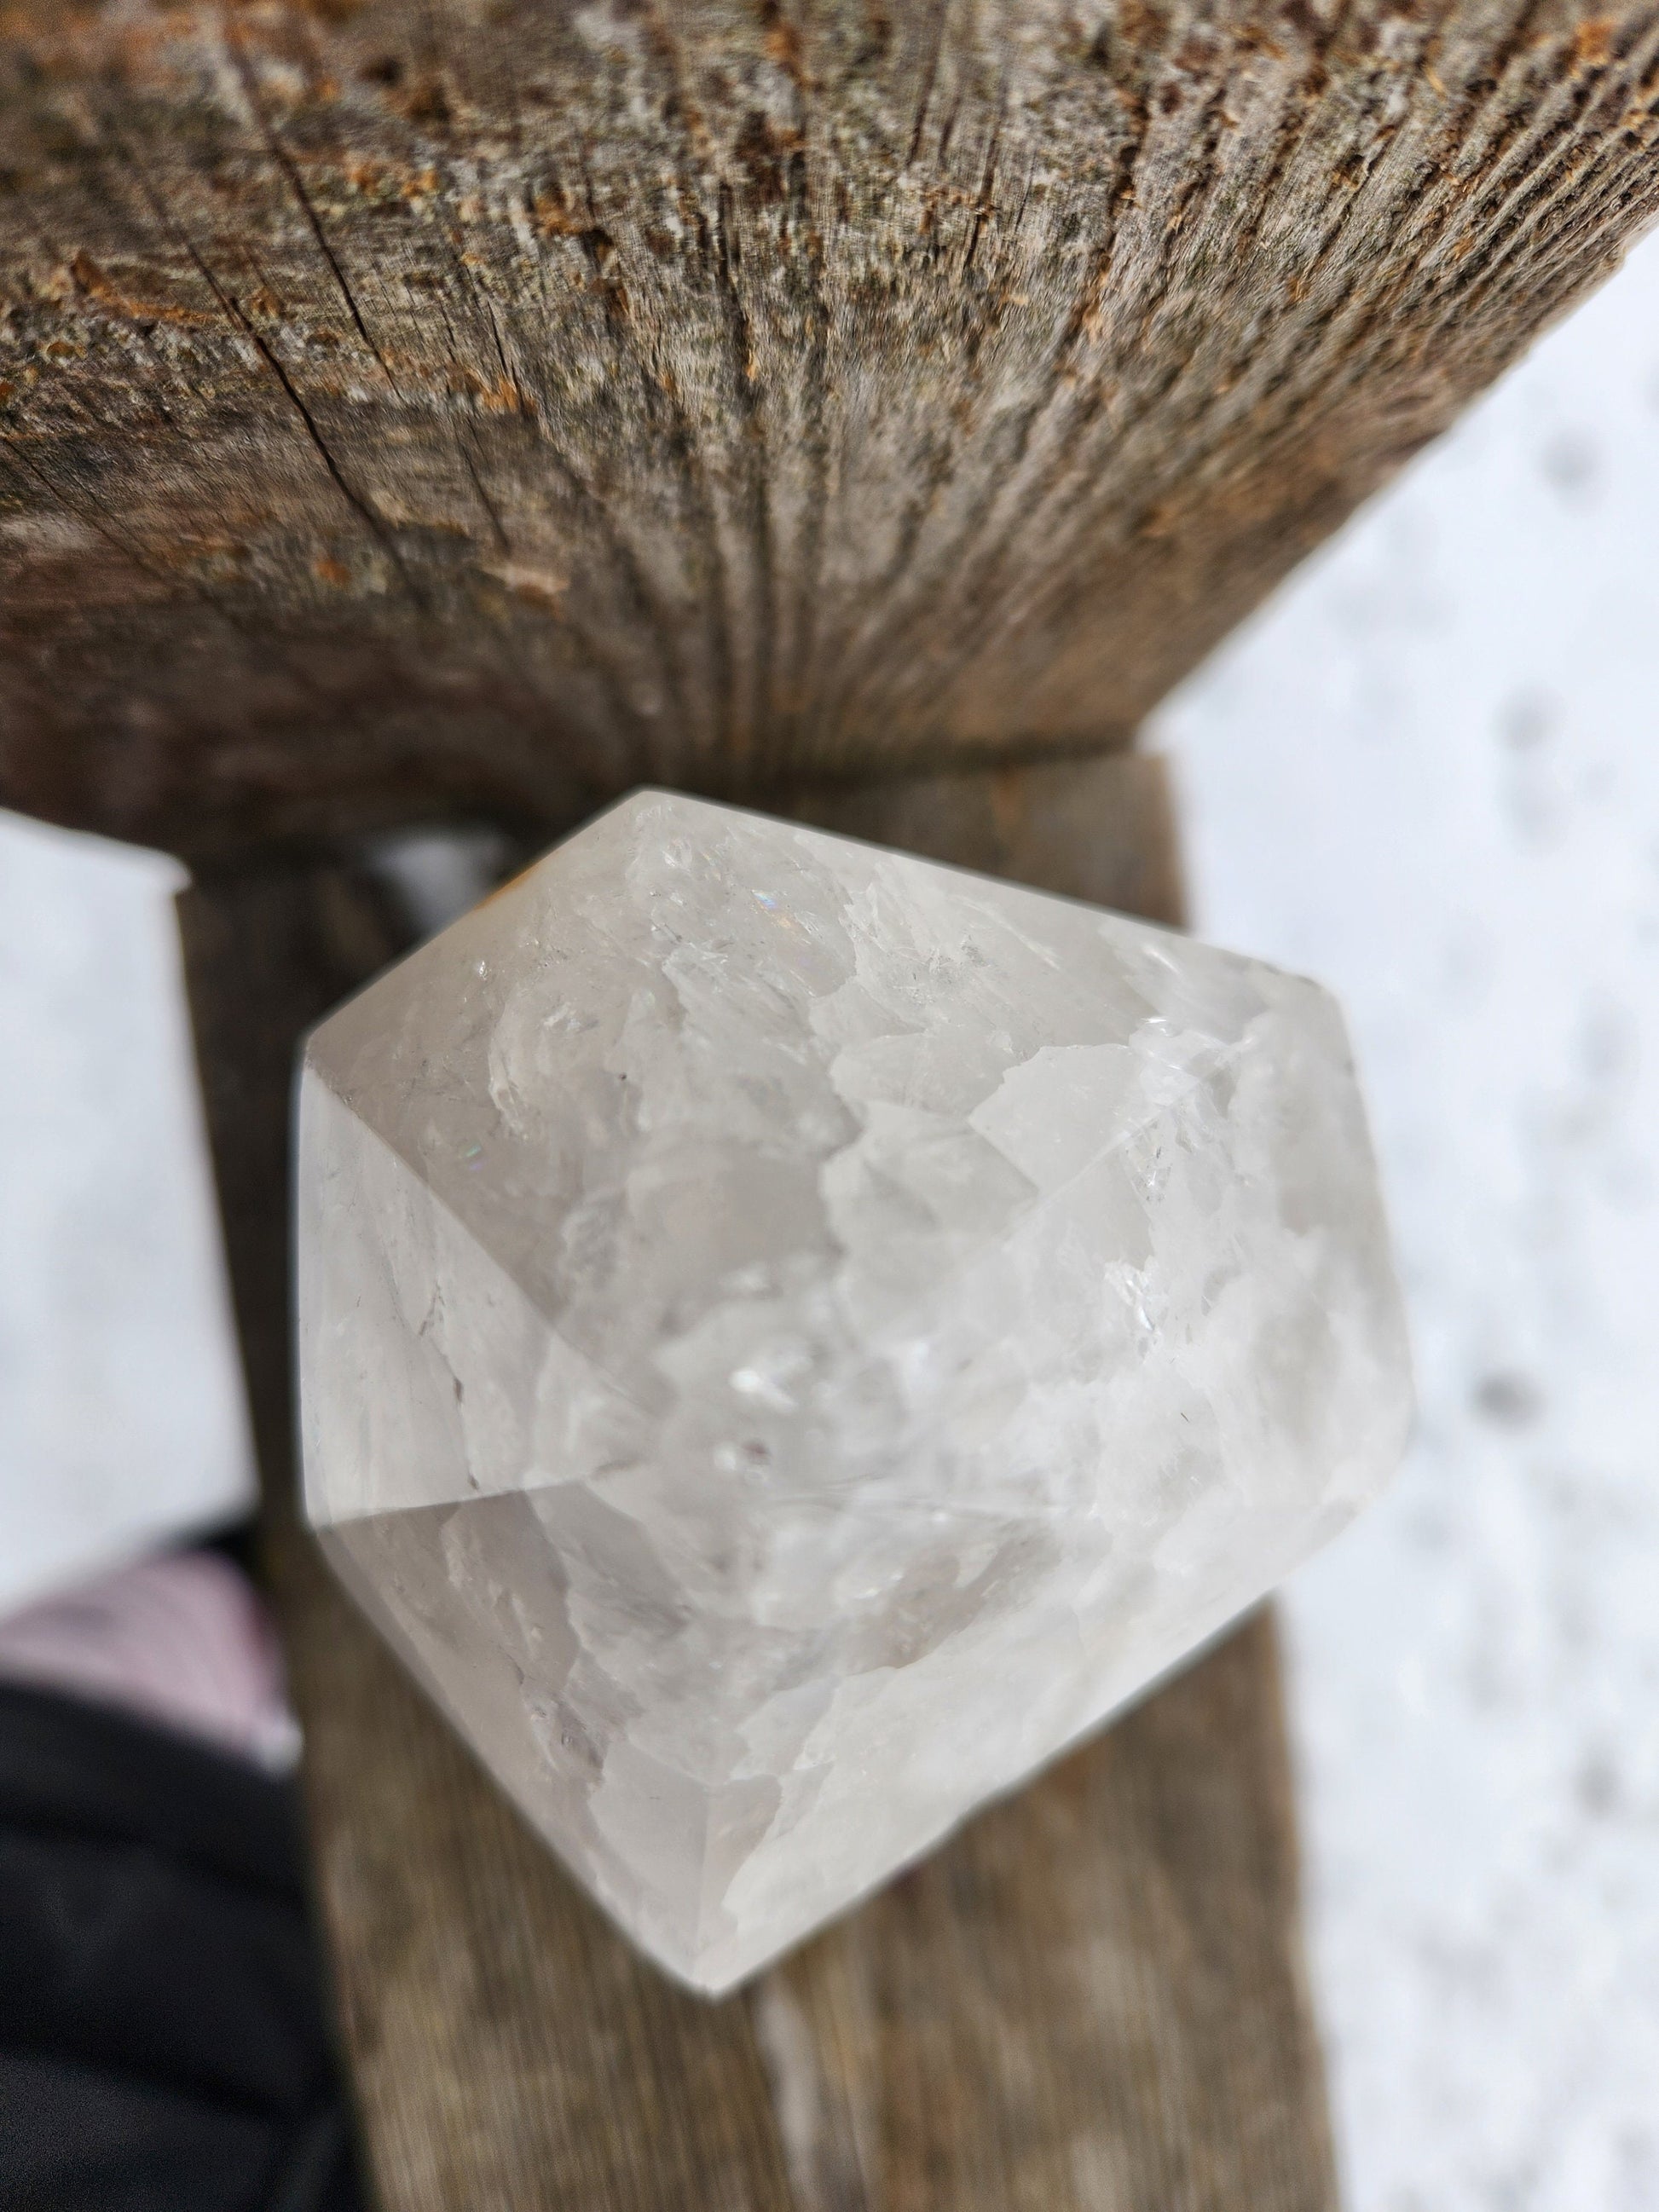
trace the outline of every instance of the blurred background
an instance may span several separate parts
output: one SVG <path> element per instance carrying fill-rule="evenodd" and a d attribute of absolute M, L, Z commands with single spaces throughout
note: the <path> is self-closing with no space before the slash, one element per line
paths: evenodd
<path fill-rule="evenodd" d="M 1148 738 L 1177 768 L 1195 926 L 1212 939 L 1318 975 L 1344 998 L 1368 1085 L 1414 1326 L 1423 1413 L 1415 1451 L 1393 1495 L 1286 1591 L 1316 1999 L 1328 2049 L 1349 2212 L 1652 2212 L 1659 2185 L 1659 239 L 1310 563 L 1157 718 Z M 173 934 L 173 864 L 0 818 L 0 1615 L 178 1534 L 223 1526 L 246 1509 L 252 1481 Z"/>

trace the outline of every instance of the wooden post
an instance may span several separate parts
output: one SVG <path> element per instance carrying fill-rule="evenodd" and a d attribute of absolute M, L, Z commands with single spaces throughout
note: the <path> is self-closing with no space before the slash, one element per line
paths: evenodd
<path fill-rule="evenodd" d="M 373 2170 L 392 2212 L 1331 2212 L 1334 2194 L 1319 2058 L 1301 1978 L 1294 1830 L 1273 1624 L 1266 1613 L 1106 1735 L 969 1826 L 944 1850 L 737 1997 L 713 2005 L 678 1991 L 635 1955 L 570 1882 L 343 1600 L 295 1517 L 288 1343 L 287 1116 L 296 1033 L 396 949 L 395 920 L 372 884 L 341 868 L 299 867 L 203 878 L 181 901 L 188 977 L 264 1472 L 272 1565 L 301 1723 L 318 1879 Z M 1133 757 L 797 799 L 801 817 L 1173 921 L 1180 896 L 1161 765 Z"/>
<path fill-rule="evenodd" d="M 559 822 L 642 780 L 733 792 L 1112 744 L 1310 547 L 1482 386 L 1659 211 L 1659 15 L 1648 0 L 15 0 L 0 30 L 0 802 L 191 852 L 428 813 Z"/>

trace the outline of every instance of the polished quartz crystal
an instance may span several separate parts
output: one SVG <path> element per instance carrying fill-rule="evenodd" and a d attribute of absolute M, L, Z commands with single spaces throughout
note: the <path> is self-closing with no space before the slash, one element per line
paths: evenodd
<path fill-rule="evenodd" d="M 750 1973 L 1096 1724 L 1210 1636 L 1348 1520 L 1391 1473 L 1410 1414 L 1407 1356 L 1370 1146 L 1340 1013 L 1318 986 L 1126 918 L 748 813 L 653 792 L 618 805 L 344 1006 L 311 1039 L 302 1080 L 299 1259 L 307 1510 L 343 1579 L 528 1817 L 625 1930 L 676 1976 L 715 1991 Z"/>

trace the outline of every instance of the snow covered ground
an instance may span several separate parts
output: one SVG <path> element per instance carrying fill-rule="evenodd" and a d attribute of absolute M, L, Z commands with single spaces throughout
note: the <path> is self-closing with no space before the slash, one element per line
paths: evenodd
<path fill-rule="evenodd" d="M 1197 920 L 1207 934 L 1319 975 L 1344 995 L 1369 1083 L 1415 1326 L 1424 1415 L 1417 1452 L 1394 1495 L 1291 1589 L 1294 1710 L 1304 1770 L 1316 1990 L 1330 2047 L 1349 2212 L 1653 2212 L 1659 2197 L 1659 240 L 1323 553 L 1157 720 L 1181 780 Z M 168 865 L 13 824 L 0 835 L 0 1604 L 160 1531 L 219 1518 L 246 1494 L 247 1468 L 171 939 Z"/>
<path fill-rule="evenodd" d="M 0 1609 L 123 1557 L 161 1531 L 210 1526 L 246 1509 L 252 1468 L 239 1377 L 232 1358 L 216 1224 L 201 1135 L 172 906 L 184 872 L 163 858 L 0 816 Z"/>
<path fill-rule="evenodd" d="M 1197 923 L 1206 934 L 1321 975 L 1343 995 L 1369 1087 L 1414 1325 L 1421 1398 L 1420 1440 L 1395 1493 L 1292 1585 L 1288 1603 L 1304 1790 L 1316 1987 L 1330 2049 L 1350 2212 L 1654 2212 L 1659 2192 L 1659 237 L 1310 565 L 1158 716 L 1155 736 L 1178 765 Z"/>

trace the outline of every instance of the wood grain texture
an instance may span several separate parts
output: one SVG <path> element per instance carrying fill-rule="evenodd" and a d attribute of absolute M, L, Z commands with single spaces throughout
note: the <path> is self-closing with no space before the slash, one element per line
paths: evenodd
<path fill-rule="evenodd" d="M 925 1863 L 739 1996 L 712 2005 L 673 1988 L 617 1936 L 519 1819 L 345 1601 L 294 1517 L 286 1268 L 289 1085 L 296 1033 L 397 949 L 396 916 L 362 872 L 320 866 L 203 878 L 181 902 L 188 976 L 265 1483 L 271 1560 L 302 1722 L 318 1879 L 368 2149 L 386 2212 L 1330 2212 L 1335 2197 L 1320 2064 L 1301 1975 L 1294 1827 L 1273 1622 L 1266 1613 L 1036 1784 L 981 1815 Z M 802 815 L 1173 921 L 1178 896 L 1169 805 L 1159 763 L 1132 756 L 1081 767 L 966 776 L 798 804 Z"/>
<path fill-rule="evenodd" d="M 6 0 L 0 33 L 0 799 L 44 814 L 184 848 L 466 810 L 550 823 L 641 781 L 754 793 L 798 777 L 1109 744 L 1364 495 L 1447 421 L 1659 210 L 1659 12 L 1646 0 Z"/>

